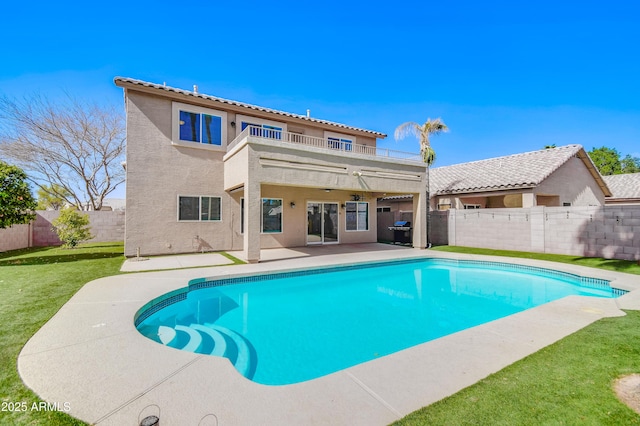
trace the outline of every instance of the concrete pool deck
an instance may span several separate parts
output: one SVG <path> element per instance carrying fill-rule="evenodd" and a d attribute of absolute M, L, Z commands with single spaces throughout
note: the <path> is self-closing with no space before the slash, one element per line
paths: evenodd
<path fill-rule="evenodd" d="M 201 277 L 224 277 L 233 275 L 371 261 L 421 257 L 488 260 L 544 267 L 612 281 L 613 287 L 631 290 L 640 288 L 639 276 L 549 262 L 440 252 L 376 244 L 364 244 L 286 249 L 262 250 L 262 263 L 133 273 L 103 278 L 87 283 L 26 344 L 18 358 L 18 370 L 24 382 L 46 401 L 68 409 L 68 413 L 89 423 L 101 425 L 137 425 L 142 416 L 159 413 L 161 425 L 194 425 L 216 418 L 219 425 L 287 424 L 384 425 L 456 392 L 603 317 L 625 315 L 620 309 L 640 309 L 640 291 L 633 291 L 615 300 L 572 296 L 423 344 L 310 381 L 284 386 L 267 386 L 254 383 L 240 375 L 227 359 L 185 352 L 159 345 L 138 333 L 133 324 L 134 315 L 149 300 L 187 285 L 188 280 Z M 210 262 L 205 254 L 202 258 L 188 263 Z"/>

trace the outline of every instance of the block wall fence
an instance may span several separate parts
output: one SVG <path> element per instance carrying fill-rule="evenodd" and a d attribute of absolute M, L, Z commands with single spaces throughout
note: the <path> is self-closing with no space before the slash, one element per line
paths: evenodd
<path fill-rule="evenodd" d="M 640 260 L 640 204 L 620 206 L 567 207 L 542 207 L 503 209 L 453 210 L 441 212 L 431 212 L 430 227 L 430 236 L 433 244 L 535 252 L 630 260 Z"/>
<path fill-rule="evenodd" d="M 53 229 L 52 223 L 59 215 L 60 211 L 36 211 L 36 219 L 29 225 L 15 225 L 6 229 L 0 229 L 0 252 L 30 247 L 36 247 L 60 245 L 61 243 Z M 94 237 L 90 242 L 124 241 L 125 219 L 125 211 L 90 211 L 81 213 L 89 215 L 91 230 Z"/>

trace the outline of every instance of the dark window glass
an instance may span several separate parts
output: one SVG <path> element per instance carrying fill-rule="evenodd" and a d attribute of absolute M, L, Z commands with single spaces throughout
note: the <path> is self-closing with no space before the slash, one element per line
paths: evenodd
<path fill-rule="evenodd" d="M 240 201 L 241 210 L 240 227 L 240 231 L 242 235 L 244 233 L 245 217 L 245 209 L 244 198 L 241 198 Z"/>
<path fill-rule="evenodd" d="M 218 197 L 201 197 L 201 214 L 200 216 L 202 221 L 219 221 L 221 218 L 221 199 Z"/>
<path fill-rule="evenodd" d="M 221 146 L 222 142 L 222 131 L 221 117 L 204 114 L 202 114 L 203 122 L 203 132 L 202 143 L 203 143 Z"/>
<path fill-rule="evenodd" d="M 180 111 L 180 140 L 196 142 L 200 142 L 200 114 L 184 111 Z"/>
<path fill-rule="evenodd" d="M 360 202 L 362 203 L 358 203 L 358 230 L 368 230 L 368 203 Z"/>
<path fill-rule="evenodd" d="M 180 196 L 179 199 L 179 220 L 183 221 L 194 220 L 196 221 L 199 220 L 199 205 L 200 197 L 184 197 Z"/>
<path fill-rule="evenodd" d="M 277 233 L 282 232 L 282 200 L 278 199 L 270 199 L 264 198 L 262 201 L 262 233 Z"/>
<path fill-rule="evenodd" d="M 368 230 L 368 203 L 364 202 L 346 202 L 346 230 L 353 231 L 363 231 Z"/>
<path fill-rule="evenodd" d="M 346 230 L 357 230 L 357 203 L 351 202 L 346 202 Z"/>

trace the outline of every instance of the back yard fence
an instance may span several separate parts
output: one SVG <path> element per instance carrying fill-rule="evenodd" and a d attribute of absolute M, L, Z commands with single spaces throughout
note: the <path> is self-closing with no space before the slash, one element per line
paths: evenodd
<path fill-rule="evenodd" d="M 431 228 L 430 235 L 432 244 L 465 246 L 506 250 L 512 250 L 629 260 L 640 260 L 640 205 L 623 205 L 621 206 L 589 206 L 514 208 L 435 211 L 431 213 Z"/>
<path fill-rule="evenodd" d="M 36 211 L 36 220 L 27 225 L 15 225 L 6 229 L 0 229 L 0 252 L 19 249 L 29 247 L 38 247 L 56 245 L 62 244 L 53 230 L 52 222 L 59 216 L 60 211 Z M 125 216 L 125 212 L 117 210 L 115 211 L 95 211 L 81 212 L 88 215 L 90 220 L 91 231 L 94 237 L 90 242 L 124 241 Z"/>

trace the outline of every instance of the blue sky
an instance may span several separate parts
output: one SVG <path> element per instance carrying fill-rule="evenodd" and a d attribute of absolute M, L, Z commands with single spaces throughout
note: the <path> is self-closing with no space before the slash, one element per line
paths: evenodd
<path fill-rule="evenodd" d="M 452 131 L 431 140 L 438 155 L 435 167 L 538 149 L 548 145 L 582 144 L 587 150 L 601 146 L 613 147 L 622 153 L 640 157 L 640 1 L 606 1 L 462 1 L 353 2 L 343 1 L 312 2 L 117 1 L 107 2 L 7 2 L 0 17 L 0 94 L 18 96 L 39 92 L 55 98 L 65 91 L 82 98 L 122 105 L 122 91 L 113 85 L 113 76 L 125 76 L 186 89 L 198 84 L 199 92 L 301 114 L 311 109 L 311 116 L 384 132 L 390 136 L 379 145 L 409 152 L 418 151 L 417 140 L 394 141 L 392 132 L 400 123 L 441 117 Z"/>

